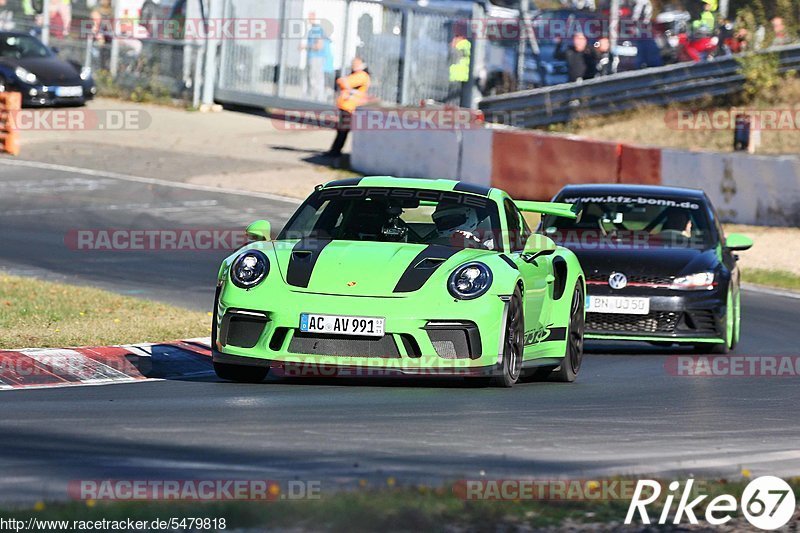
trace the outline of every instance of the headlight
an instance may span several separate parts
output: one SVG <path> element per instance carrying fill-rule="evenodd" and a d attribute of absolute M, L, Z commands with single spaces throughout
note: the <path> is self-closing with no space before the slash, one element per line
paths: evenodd
<path fill-rule="evenodd" d="M 475 262 L 464 265 L 455 270 L 448 280 L 448 287 L 451 294 L 458 299 L 467 300 L 476 298 L 484 294 L 490 288 L 492 281 L 492 275 L 490 269 L 484 264 Z"/>
<path fill-rule="evenodd" d="M 85 81 L 86 80 L 91 76 L 92 70 L 90 67 L 86 66 L 82 68 L 80 72 L 80 78 Z"/>
<path fill-rule="evenodd" d="M 231 279 L 236 286 L 245 289 L 249 289 L 254 287 L 264 280 L 269 271 L 269 262 L 266 256 L 261 252 L 257 250 L 248 250 L 237 257 L 232 266 L 231 271 Z"/>
<path fill-rule="evenodd" d="M 676 278 L 670 286 L 671 289 L 684 290 L 694 290 L 711 289 L 714 285 L 715 274 L 712 272 L 703 272 L 701 273 L 693 274 Z"/>
<path fill-rule="evenodd" d="M 15 75 L 22 81 L 29 84 L 36 84 L 38 80 L 37 76 L 24 68 L 20 66 L 15 69 Z"/>

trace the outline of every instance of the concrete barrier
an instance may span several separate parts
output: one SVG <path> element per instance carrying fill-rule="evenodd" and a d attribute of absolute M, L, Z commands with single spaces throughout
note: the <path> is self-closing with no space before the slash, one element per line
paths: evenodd
<path fill-rule="evenodd" d="M 746 224 L 788 226 L 800 226 L 800 159 L 793 156 L 759 156 L 744 154 L 725 154 L 709 152 L 692 152 L 662 149 L 661 181 L 662 185 L 702 188 L 708 194 L 722 221 Z"/>
<path fill-rule="evenodd" d="M 358 131 L 352 133 L 352 143 L 351 168 L 367 175 L 391 175 L 407 177 L 433 177 L 449 179 L 458 179 L 458 174 L 460 155 L 460 132 L 453 130 L 420 130 L 412 131 L 400 130 Z"/>
<path fill-rule="evenodd" d="M 416 130 L 354 131 L 351 164 L 354 170 L 365 174 L 454 179 L 502 188 L 515 198 L 530 200 L 548 200 L 565 185 L 579 183 L 618 183 L 680 186 L 703 189 L 710 197 L 723 221 L 747 224 L 800 226 L 800 158 L 793 156 L 763 156 L 674 150 L 595 140 L 571 135 L 555 135 L 537 131 L 500 127 L 476 128 L 456 130 Z"/>
<path fill-rule="evenodd" d="M 618 160 L 616 143 L 589 140 L 575 136 L 555 135 L 523 130 L 496 130 L 493 140 L 492 167 L 492 185 L 504 189 L 514 198 L 529 200 L 550 200 L 565 184 L 616 182 Z"/>

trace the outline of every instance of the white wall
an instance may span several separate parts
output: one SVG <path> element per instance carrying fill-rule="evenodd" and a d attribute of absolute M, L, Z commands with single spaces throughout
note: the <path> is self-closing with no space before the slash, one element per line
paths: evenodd
<path fill-rule="evenodd" d="M 362 125 L 362 129 L 356 128 L 352 133 L 351 169 L 366 175 L 390 175 L 404 177 L 416 177 L 436 179 L 459 179 L 477 184 L 490 185 L 492 168 L 492 138 L 493 130 L 480 128 L 457 130 L 453 129 L 427 130 L 370 128 L 366 121 L 357 119 L 356 123 Z M 366 110 L 357 112 L 362 117 Z"/>
<path fill-rule="evenodd" d="M 766 225 L 800 226 L 800 159 L 793 156 L 758 156 L 746 154 L 723 154 L 708 152 L 692 152 L 673 150 L 663 150 L 661 176 L 663 185 L 691 187 L 705 190 L 723 220 L 736 223 Z"/>

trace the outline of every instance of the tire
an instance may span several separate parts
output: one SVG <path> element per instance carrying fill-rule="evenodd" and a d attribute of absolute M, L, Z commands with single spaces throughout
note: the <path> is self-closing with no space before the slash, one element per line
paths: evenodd
<path fill-rule="evenodd" d="M 737 286 L 737 292 L 734 300 L 735 304 L 735 312 L 733 333 L 733 337 L 731 345 L 731 350 L 735 349 L 740 339 L 741 321 L 741 290 Z"/>
<path fill-rule="evenodd" d="M 709 350 L 711 354 L 727 354 L 736 346 L 736 340 L 735 336 L 737 307 L 734 304 L 733 290 L 731 285 L 728 291 L 726 303 L 725 328 L 724 343 L 717 344 L 713 344 Z"/>
<path fill-rule="evenodd" d="M 215 372 L 220 379 L 241 383 L 260 383 L 265 379 L 269 371 L 269 367 L 241 365 L 230 364 L 214 362 L 213 364 Z"/>
<path fill-rule="evenodd" d="M 506 318 L 506 325 L 504 335 L 502 374 L 493 378 L 492 384 L 499 387 L 511 387 L 519 380 L 522 368 L 524 344 L 524 311 L 521 292 L 518 286 L 514 292 L 509 303 Z"/>
<path fill-rule="evenodd" d="M 570 311 L 570 320 L 567 335 L 567 346 L 565 356 L 563 362 L 552 374 L 552 378 L 556 381 L 568 383 L 574 382 L 582 364 L 584 339 L 585 319 L 584 309 L 585 303 L 583 286 L 579 279 L 574 288 Z"/>

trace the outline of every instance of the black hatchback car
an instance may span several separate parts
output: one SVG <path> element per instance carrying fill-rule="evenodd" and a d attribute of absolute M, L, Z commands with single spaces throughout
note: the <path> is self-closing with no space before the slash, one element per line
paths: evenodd
<path fill-rule="evenodd" d="M 93 98 L 96 92 L 96 87 L 90 69 L 62 59 L 53 50 L 42 43 L 37 37 L 21 32 L 0 32 L 0 92 L 11 91 L 21 92 L 23 106 L 80 105 Z"/>
<path fill-rule="evenodd" d="M 586 319 L 586 338 L 649 341 L 657 344 L 683 343 L 696 345 L 702 352 L 727 353 L 739 341 L 741 305 L 736 251 L 749 249 L 753 243 L 748 237 L 738 234 L 725 235 L 711 203 L 702 190 L 652 186 L 615 185 L 578 185 L 564 187 L 552 201 L 580 204 L 580 216 L 575 220 L 544 216 L 540 230 L 576 253 L 587 276 Z"/>

